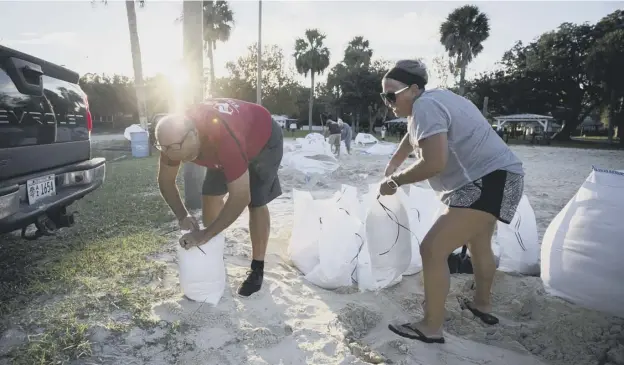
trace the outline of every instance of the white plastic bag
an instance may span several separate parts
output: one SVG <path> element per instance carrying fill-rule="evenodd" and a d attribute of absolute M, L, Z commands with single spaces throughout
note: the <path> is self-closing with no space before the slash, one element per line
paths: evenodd
<path fill-rule="evenodd" d="M 359 208 L 356 188 L 348 185 L 342 185 L 341 190 L 335 193 L 331 198 L 315 200 L 309 192 L 293 190 L 294 208 L 294 225 L 289 247 L 289 255 L 294 265 L 304 274 L 306 279 L 318 286 L 329 289 L 351 285 L 353 273 L 357 263 L 357 253 L 362 244 L 362 239 L 355 234 L 360 231 L 361 223 L 357 215 Z"/>
<path fill-rule="evenodd" d="M 361 252 L 358 258 L 357 279 L 360 290 L 378 290 L 398 283 L 409 266 L 411 261 L 411 233 L 403 227 L 409 227 L 409 221 L 407 213 L 397 194 L 389 196 L 382 196 L 377 199 L 377 195 L 373 189 L 368 195 L 371 200 L 365 223 L 366 232 L 365 245 L 362 251 L 366 250 L 366 253 Z"/>
<path fill-rule="evenodd" d="M 621 281 L 624 276 L 624 226 L 621 221 L 624 216 L 624 173 L 618 171 L 598 169 L 594 168 L 582 186 L 557 216 L 553 220 L 544 234 L 541 250 L 541 278 L 548 293 L 564 298 L 584 307 L 624 317 L 624 286 Z"/>
<path fill-rule="evenodd" d="M 530 275 L 535 275 L 539 273 L 540 243 L 538 237 L 536 218 L 527 196 L 523 195 L 516 212 L 510 224 L 506 224 L 499 221 L 497 224 L 496 241 L 500 255 L 498 268 L 500 271 Z"/>
<path fill-rule="evenodd" d="M 216 306 L 224 292 L 226 284 L 226 275 L 223 257 L 224 245 L 225 239 L 221 233 L 202 246 L 187 249 L 178 246 L 177 252 L 178 256 L 179 278 L 181 287 L 183 292 L 186 297 L 194 301 L 211 304 Z"/>

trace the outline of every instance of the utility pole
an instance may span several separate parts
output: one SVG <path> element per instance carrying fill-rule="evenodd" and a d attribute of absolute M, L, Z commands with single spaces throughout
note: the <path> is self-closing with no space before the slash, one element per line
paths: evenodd
<path fill-rule="evenodd" d="M 257 57 L 257 104 L 262 105 L 262 90 L 261 92 L 262 84 L 262 74 L 261 70 L 262 58 L 262 39 L 261 35 L 262 25 L 262 0 L 259 0 L 258 29 Z"/>
<path fill-rule="evenodd" d="M 203 78 L 203 1 L 183 0 L 183 55 L 184 65 L 188 75 L 189 84 L 184 96 L 184 104 L 186 107 L 203 101 L 204 86 L 202 82 Z M 184 186 L 184 199 L 187 209 L 194 210 L 201 208 L 201 192 L 203 181 L 205 174 L 205 168 L 193 163 L 185 163 L 183 168 Z"/>

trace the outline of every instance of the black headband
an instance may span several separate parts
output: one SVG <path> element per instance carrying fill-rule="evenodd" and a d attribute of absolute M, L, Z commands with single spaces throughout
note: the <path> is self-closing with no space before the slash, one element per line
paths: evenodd
<path fill-rule="evenodd" d="M 384 77 L 387 78 L 393 79 L 402 83 L 406 84 L 407 86 L 416 85 L 421 89 L 427 84 L 424 78 L 418 75 L 413 74 L 405 70 L 400 68 L 394 67 L 387 72 Z"/>

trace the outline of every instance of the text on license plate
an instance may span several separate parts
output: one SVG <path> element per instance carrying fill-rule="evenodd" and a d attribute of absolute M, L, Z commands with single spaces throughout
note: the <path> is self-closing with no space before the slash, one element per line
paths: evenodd
<path fill-rule="evenodd" d="M 29 204 L 33 204 L 39 200 L 43 198 L 51 196 L 56 195 L 56 191 L 54 175 L 48 175 L 32 179 L 27 181 L 27 191 Z"/>

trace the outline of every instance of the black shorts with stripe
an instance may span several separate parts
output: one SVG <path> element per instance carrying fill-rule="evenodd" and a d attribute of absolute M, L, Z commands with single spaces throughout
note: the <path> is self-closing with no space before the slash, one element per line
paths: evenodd
<path fill-rule="evenodd" d="M 478 179 L 442 196 L 441 200 L 445 205 L 455 208 L 468 208 L 490 213 L 503 223 L 509 224 L 513 218 L 523 194 L 524 186 L 524 179 L 523 175 L 512 173 L 505 170 L 496 170 Z"/>

